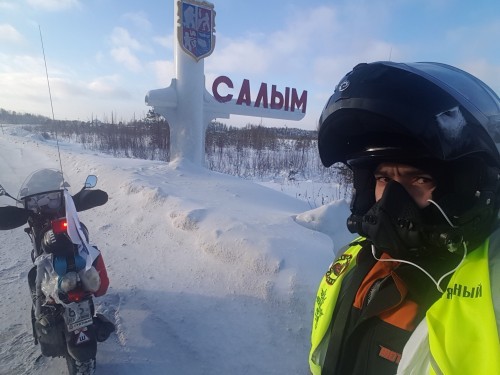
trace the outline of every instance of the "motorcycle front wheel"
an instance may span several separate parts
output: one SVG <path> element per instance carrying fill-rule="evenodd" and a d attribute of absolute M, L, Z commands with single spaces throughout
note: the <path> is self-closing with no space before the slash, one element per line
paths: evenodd
<path fill-rule="evenodd" d="M 69 374 L 70 375 L 95 375 L 96 362 L 94 357 L 86 361 L 82 362 L 76 360 L 67 353 L 66 358 Z"/>

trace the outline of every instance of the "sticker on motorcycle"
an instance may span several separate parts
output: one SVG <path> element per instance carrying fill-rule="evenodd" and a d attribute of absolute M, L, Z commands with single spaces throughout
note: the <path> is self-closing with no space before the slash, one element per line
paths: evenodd
<path fill-rule="evenodd" d="M 73 331 L 80 328 L 85 327 L 93 323 L 91 311 L 89 301 L 84 301 L 80 302 L 74 302 L 67 305 L 65 310 L 64 317 L 67 327 L 68 331 L 72 332 Z"/>
<path fill-rule="evenodd" d="M 76 343 L 77 345 L 88 341 L 91 339 L 89 338 L 83 331 L 79 333 L 78 338 Z"/>

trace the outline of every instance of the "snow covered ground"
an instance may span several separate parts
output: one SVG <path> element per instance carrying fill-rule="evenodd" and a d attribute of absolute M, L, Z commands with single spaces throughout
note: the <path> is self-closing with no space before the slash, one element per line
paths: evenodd
<path fill-rule="evenodd" d="M 75 194 L 89 173 L 99 176 L 98 187 L 108 192 L 110 199 L 106 205 L 81 213 L 80 218 L 90 230 L 91 239 L 103 252 L 111 283 L 108 294 L 96 299 L 99 310 L 116 322 L 117 330 L 106 342 L 98 344 L 97 374 L 109 375 L 202 374 L 307 374 L 310 326 L 317 284 L 333 258 L 335 251 L 353 237 L 345 228 L 349 205 L 342 200 L 311 210 L 310 202 L 295 198 L 297 191 L 289 192 L 282 186 L 280 191 L 249 181 L 212 172 L 180 160 L 169 163 L 116 158 L 83 150 L 76 144 L 60 144 L 64 172 Z M 0 374 L 65 374 L 65 360 L 39 357 L 39 348 L 33 345 L 30 321 L 30 301 L 26 278 L 31 265 L 29 240 L 22 228 L 0 233 Z M 26 176 L 36 169 L 60 167 L 55 143 L 24 132 L 17 126 L 4 126 L 0 139 L 0 184 L 14 196 Z M 0 205 L 13 204 L 8 198 L 0 196 Z"/>

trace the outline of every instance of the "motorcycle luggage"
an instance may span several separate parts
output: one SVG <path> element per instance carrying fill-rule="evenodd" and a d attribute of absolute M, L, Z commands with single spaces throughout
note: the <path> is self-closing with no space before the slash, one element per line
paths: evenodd
<path fill-rule="evenodd" d="M 42 356 L 55 357 L 64 356 L 66 352 L 66 341 L 64 333 L 65 328 L 63 319 L 53 320 L 49 322 L 43 319 L 34 322 L 36 338 L 41 348 Z"/>
<path fill-rule="evenodd" d="M 96 332 L 96 338 L 98 342 L 103 342 L 108 339 L 111 334 L 111 333 L 115 331 L 115 325 L 107 318 L 104 315 L 97 313 L 95 317 L 94 318 L 94 324 Z"/>

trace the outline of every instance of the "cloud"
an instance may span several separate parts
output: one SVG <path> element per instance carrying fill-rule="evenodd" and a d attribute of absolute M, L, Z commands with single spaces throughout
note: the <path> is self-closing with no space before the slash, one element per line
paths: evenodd
<path fill-rule="evenodd" d="M 90 91 L 101 94 L 101 93 L 108 94 L 114 91 L 117 78 L 116 76 L 109 76 L 105 77 L 100 77 L 95 79 L 89 83 L 87 85 Z"/>
<path fill-rule="evenodd" d="M 0 41 L 3 42 L 10 42 L 14 43 L 23 41 L 23 37 L 12 25 L 8 24 L 0 24 Z"/>
<path fill-rule="evenodd" d="M 0 97 L 5 98 L 2 108 L 8 103 L 25 102 L 32 103 L 33 108 L 44 108 L 49 102 L 47 83 L 43 61 L 39 58 L 23 55 L 14 56 L 5 54 L 0 54 L 0 89 Z M 113 98 L 129 98 L 130 96 L 125 90 L 117 88 L 119 79 L 115 76 L 109 76 L 97 78 L 89 82 L 76 78 L 74 74 L 69 73 L 63 69 L 54 66 L 51 70 L 50 81 L 51 92 L 54 102 L 62 100 L 88 97 L 93 98 L 101 96 L 113 96 Z"/>
<path fill-rule="evenodd" d="M 172 79 L 175 78 L 175 67 L 173 61 L 165 60 L 154 61 L 149 63 L 148 65 L 153 71 L 160 87 L 165 87 L 169 86 Z"/>
<path fill-rule="evenodd" d="M 47 79 L 44 68 L 44 64 L 41 59 L 22 55 L 14 56 L 0 55 L 0 80 L 2 83 L 2 90 L 9 92 L 8 99 L 12 101 L 18 100 L 23 101 L 42 102 L 46 105 L 48 105 L 49 96 L 47 84 Z M 53 68 L 49 77 L 52 97 L 55 100 L 67 97 L 84 94 L 83 90 L 67 89 L 73 85 L 70 78 L 61 69 Z M 0 95 L 3 98 L 7 98 L 7 95 Z M 5 62 L 6 58 L 8 58 L 9 62 Z"/>
<path fill-rule="evenodd" d="M 228 40 L 228 42 L 215 54 L 207 61 L 207 68 L 229 73 L 236 72 L 262 73 L 268 70 L 269 66 L 269 60 L 268 50 L 261 44 L 257 41 L 251 40 Z"/>
<path fill-rule="evenodd" d="M 81 4 L 79 0 L 27 0 L 28 4 L 35 8 L 42 9 L 49 11 L 60 11 L 73 8 L 80 8 Z"/>
<path fill-rule="evenodd" d="M 134 50 L 141 50 L 142 48 L 141 43 L 130 35 L 130 33 L 125 29 L 121 27 L 115 27 L 112 32 L 111 37 L 111 42 L 114 46 L 125 47 Z"/>
<path fill-rule="evenodd" d="M 0 0 L 0 9 L 9 10 L 13 10 L 18 8 L 18 4 L 16 3 L 4 0 Z"/>
<path fill-rule="evenodd" d="M 139 59 L 131 52 L 129 48 L 125 47 L 118 47 L 116 48 L 112 48 L 110 52 L 111 55 L 116 62 L 125 66 L 129 70 L 134 72 L 138 72 L 142 70 L 142 65 Z"/>
<path fill-rule="evenodd" d="M 232 39 L 222 35 L 218 39 L 217 53 L 212 56 L 207 64 L 209 69 L 212 67 L 227 72 L 245 71 L 251 74 L 265 74 L 277 66 L 286 69 L 303 63 L 313 45 L 317 46 L 317 52 L 321 52 L 324 48 L 325 40 L 325 35 L 331 35 L 336 23 L 335 21 L 336 13 L 332 7 L 319 7 L 307 12 L 296 10 L 291 12 L 284 30 L 273 31 L 267 34 L 261 33 L 248 34 L 245 38 Z"/>
<path fill-rule="evenodd" d="M 26 55 L 9 55 L 0 53 L 0 83 L 0 96 L 2 99 L 1 108 L 31 113 L 38 113 L 46 115 L 50 114 L 50 105 L 47 87 L 47 83 L 43 68 L 43 61 Z"/>
<path fill-rule="evenodd" d="M 295 53 L 301 50 L 309 50 L 314 49 L 318 52 L 324 51 L 333 40 L 335 35 L 340 32 L 340 25 L 338 12 L 335 8 L 327 6 L 321 6 L 321 7 L 309 9 L 308 11 L 300 10 L 295 10 L 290 13 L 286 21 L 286 26 L 283 31 L 279 31 L 272 33 L 269 39 L 269 46 L 274 50 L 284 53 Z"/>
<path fill-rule="evenodd" d="M 86 88 L 92 92 L 97 94 L 100 96 L 111 97 L 115 100 L 118 99 L 128 99 L 131 97 L 130 93 L 126 90 L 119 87 L 119 82 L 120 80 L 118 76 L 114 75 L 112 76 L 108 76 L 100 77 L 96 78 L 86 85 Z"/>
<path fill-rule="evenodd" d="M 296 74 L 305 75 L 305 79 L 315 79 L 316 83 L 324 82 L 336 67 L 328 64 L 340 65 L 341 72 L 352 67 L 355 61 L 388 59 L 391 53 L 399 52 L 389 42 L 378 38 L 375 32 L 368 33 L 380 19 L 388 18 L 380 11 L 373 11 L 362 7 L 346 18 L 347 9 L 329 6 L 322 6 L 310 9 L 293 9 L 289 11 L 284 27 L 268 33 L 250 34 L 244 39 L 231 39 L 224 35 L 217 36 L 218 43 L 216 52 L 207 61 L 207 69 L 227 72 L 243 72 L 262 75 L 271 74 L 275 77 L 285 79 Z M 352 14 L 360 14 L 365 22 L 356 21 L 356 25 L 362 25 L 354 28 Z M 322 70 L 314 72 L 313 67 Z M 375 15 L 380 18 L 373 19 Z"/>
<path fill-rule="evenodd" d="M 300 76 L 300 81 L 315 85 L 333 87 L 334 83 L 359 62 L 387 59 L 392 55 L 401 55 L 399 48 L 381 38 L 377 38 L 377 33 L 372 30 L 377 27 L 384 29 L 377 22 L 388 19 L 384 11 L 368 9 L 366 5 L 355 10 L 353 4 L 346 7 L 322 6 L 310 9 L 290 9 L 283 28 L 265 34 L 261 33 L 248 35 L 245 39 L 231 39 L 224 35 L 217 36 L 219 44 L 215 53 L 207 61 L 207 70 L 236 74 L 260 76 L 262 80 L 274 80 L 294 85 L 294 76 Z M 353 14 L 361 14 L 362 22 L 356 20 L 354 25 Z"/>
<path fill-rule="evenodd" d="M 143 30 L 144 30 L 148 31 L 152 29 L 152 25 L 147 16 L 145 12 L 141 11 L 133 13 L 127 13 L 123 15 L 123 19 L 130 21 L 136 26 Z"/>
<path fill-rule="evenodd" d="M 153 40 L 154 42 L 162 47 L 172 50 L 173 48 L 173 40 L 174 36 L 171 34 L 167 36 L 158 36 L 153 38 Z"/>
<path fill-rule="evenodd" d="M 27 55 L 15 55 L 4 53 L 0 53 L 0 73 L 13 74 L 17 72 L 27 73 L 32 74 L 45 74 L 43 66 L 45 65 L 42 59 Z"/>
<path fill-rule="evenodd" d="M 134 72 L 138 72 L 142 70 L 142 64 L 139 58 L 135 55 L 133 51 L 149 52 L 137 39 L 133 38 L 127 30 L 121 27 L 115 27 L 111 35 L 110 39 L 113 46 L 110 52 L 111 55 L 116 62 L 123 65 L 129 70 Z"/>

